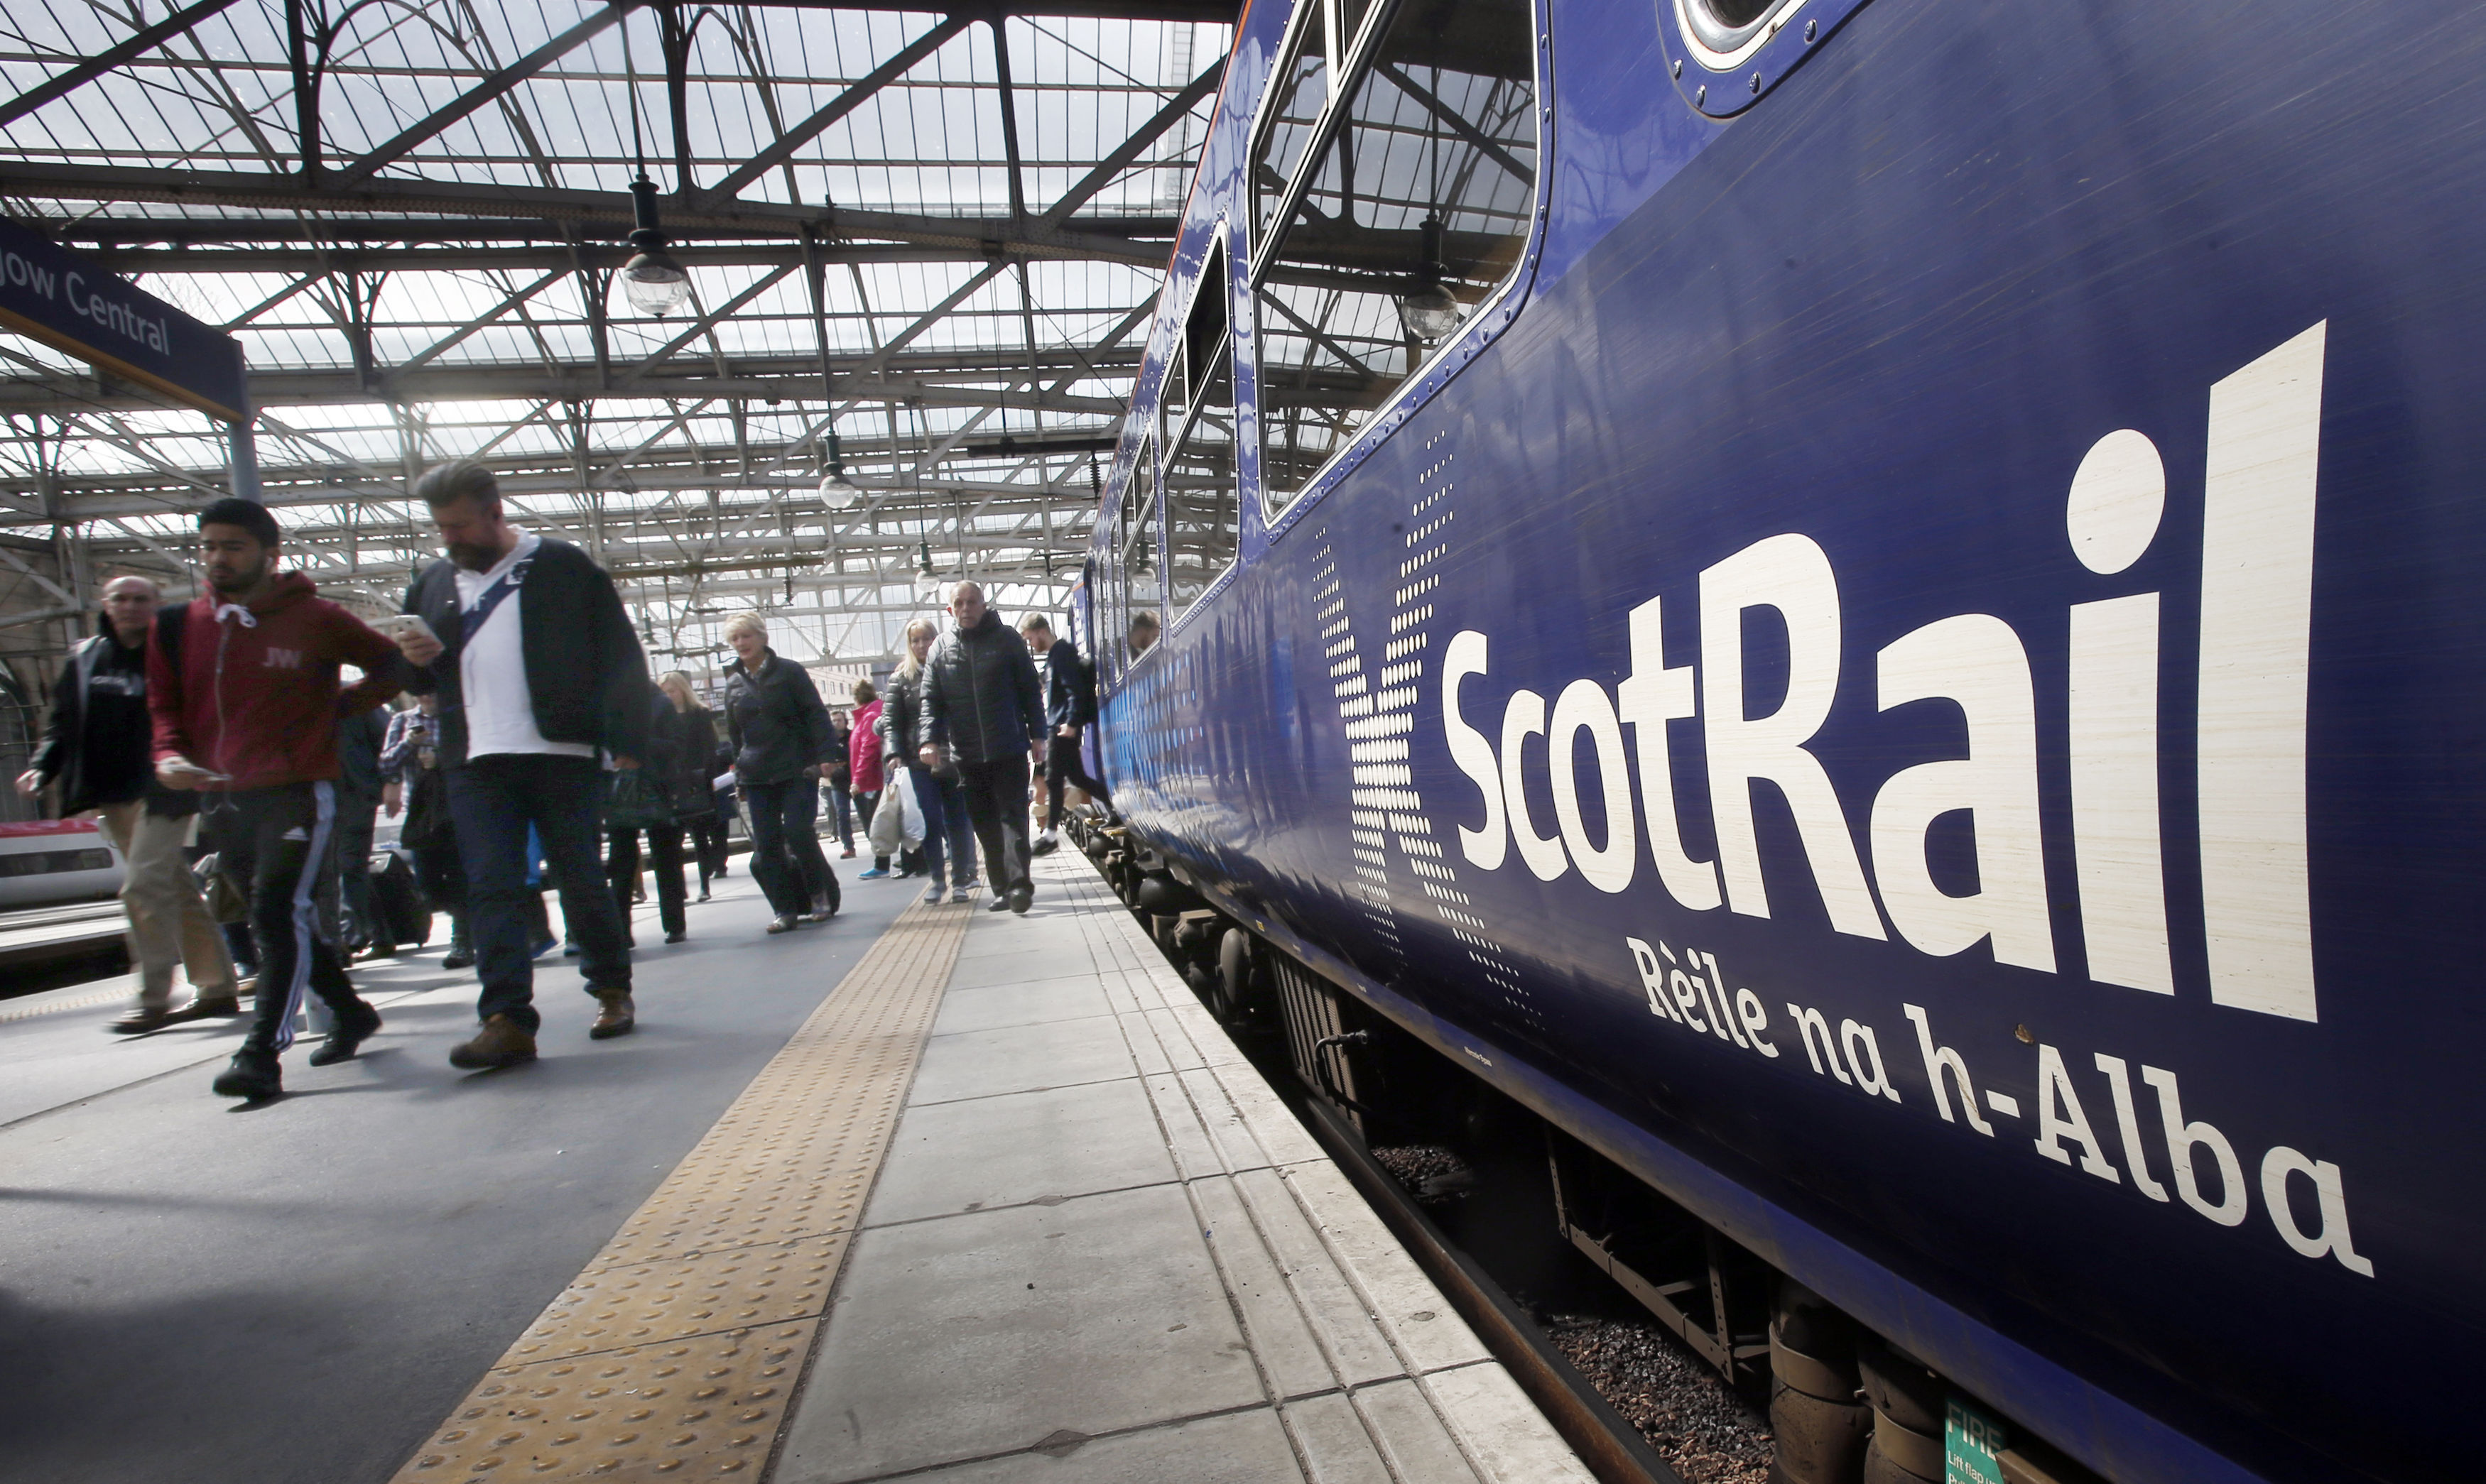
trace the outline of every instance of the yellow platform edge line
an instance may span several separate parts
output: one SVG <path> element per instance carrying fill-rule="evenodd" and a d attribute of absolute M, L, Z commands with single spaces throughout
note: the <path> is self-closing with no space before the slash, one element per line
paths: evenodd
<path fill-rule="evenodd" d="M 481 1479 L 639 1481 L 760 1477 L 777 1446 L 794 1390 L 964 938 L 972 909 L 917 902 L 900 914 L 584 1270 L 538 1316 L 394 1477 L 397 1484 Z"/>

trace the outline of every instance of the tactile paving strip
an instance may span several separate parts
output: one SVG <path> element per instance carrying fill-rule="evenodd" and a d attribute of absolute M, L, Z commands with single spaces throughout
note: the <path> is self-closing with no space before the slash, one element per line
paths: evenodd
<path fill-rule="evenodd" d="M 969 909 L 914 904 L 903 913 L 612 1240 L 525 1331 L 466 1399 L 396 1475 L 399 1484 L 453 1479 L 643 1480 L 760 1477 L 775 1447 L 792 1387 L 820 1323 L 842 1259 L 900 1109 L 970 919 Z"/>

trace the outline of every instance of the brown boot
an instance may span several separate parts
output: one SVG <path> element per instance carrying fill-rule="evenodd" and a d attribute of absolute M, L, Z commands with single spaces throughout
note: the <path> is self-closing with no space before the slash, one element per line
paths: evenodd
<path fill-rule="evenodd" d="M 590 1030 L 591 1038 L 601 1039 L 617 1037 L 631 1032 L 635 1025 L 635 1006 L 631 996 L 626 990 L 600 990 L 595 993 L 601 1010 Z"/>
<path fill-rule="evenodd" d="M 477 1036 L 452 1050 L 449 1060 L 454 1067 L 472 1070 L 509 1066 L 534 1059 L 538 1054 L 533 1032 L 519 1027 L 506 1015 L 496 1014 L 485 1021 Z"/>

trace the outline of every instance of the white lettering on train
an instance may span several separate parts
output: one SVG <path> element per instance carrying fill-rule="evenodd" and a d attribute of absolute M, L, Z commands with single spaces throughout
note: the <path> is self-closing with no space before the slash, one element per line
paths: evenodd
<path fill-rule="evenodd" d="M 1891 934 L 1935 957 L 1987 945 L 1998 963 L 2052 974 L 2059 969 L 2045 876 L 2036 686 L 2022 636 L 1999 616 L 1968 613 L 1928 623 L 1885 645 L 1874 654 L 1877 709 L 1942 701 L 1964 717 L 1968 756 L 1904 766 L 1881 783 L 1863 820 L 1873 875 L 1815 744 L 1833 710 L 1846 645 L 1838 579 L 1828 552 L 1809 536 L 1782 532 L 1744 547 L 1698 573 L 1698 664 L 1667 666 L 1663 602 L 1652 596 L 1629 613 L 1630 673 L 1611 692 L 1593 678 L 1567 680 L 1551 708 L 1536 688 L 1510 691 L 1498 725 L 1470 721 L 1462 684 L 1489 676 L 1489 637 L 1472 629 L 1451 638 L 1442 669 L 1442 724 L 1451 761 L 1481 796 L 1480 822 L 1456 829 L 1468 864 L 1497 871 L 1514 849 L 1531 874 L 1549 883 L 1574 871 L 1602 893 L 1628 892 L 1645 857 L 1667 895 L 1683 909 L 1772 917 L 1753 794 L 1767 783 L 1791 814 L 1803 866 L 1836 932 L 1882 941 Z M 2200 879 L 2211 997 L 2217 1004 L 2309 1021 L 2316 1020 L 2306 849 L 2306 705 L 2325 323 L 2316 325 L 2215 384 L 2208 399 L 2197 730 Z M 2172 994 L 2159 793 L 2160 593 L 2124 591 L 2070 605 L 2065 723 L 2079 922 L 2088 978 L 2151 993 Z M 2155 541 L 2167 500 L 2163 463 L 2146 435 L 2121 428 L 2096 441 L 2071 479 L 2065 509 L 2070 551 L 2091 574 L 2126 571 Z M 1685 844 L 1675 797 L 1677 742 L 1698 731 L 1718 859 L 1696 861 Z M 1744 639 L 1748 617 L 1784 629 L 1785 692 L 1766 714 L 1751 715 Z M 1937 819 L 1965 814 L 1972 825 L 1975 889 L 1957 895 L 1936 883 L 1926 848 Z M 2104 1163 L 2066 1082 L 2040 1097 L 2046 1148 L 2082 1145 L 2084 1169 Z M 1653 1010 L 1735 1036 L 1735 1014 L 1697 1010 L 1662 984 L 1649 990 Z M 1526 785 L 1540 775 L 1550 783 L 1553 818 L 1538 818 Z M 1824 1064 L 1801 1014 L 1799 1031 L 1817 1066 Z M 1592 829 L 1583 799 L 1601 802 L 1602 824 Z M 1982 1118 L 1964 1088 L 1972 1127 Z"/>
<path fill-rule="evenodd" d="M 2143 1065 L 2140 1079 L 2156 1093 L 2155 1128 L 2137 1104 L 2127 1061 L 2098 1051 L 2091 1057 L 2106 1084 L 2102 1102 L 2093 1084 L 2085 1095 L 2061 1048 L 2042 1041 L 2033 1046 L 2036 1135 L 2026 1147 L 2053 1163 L 2134 1191 L 2160 1204 L 2171 1203 L 2149 1161 L 2157 1148 L 2181 1204 L 2219 1226 L 2237 1227 L 2247 1222 L 2254 1187 L 2229 1135 L 2187 1111 L 2173 1071 Z M 2332 1258 L 2355 1274 L 2374 1277 L 2373 1263 L 2356 1250 L 2350 1227 L 2345 1176 L 2339 1165 L 2275 1144 L 2260 1158 L 2258 1187 L 2266 1216 L 2288 1249 L 2308 1259 Z M 1715 956 L 1628 935 L 1623 941 L 1652 1014 L 1700 1038 L 1728 1039 L 1726 1004 L 1730 1003 Z M 1876 1027 L 1789 1002 L 1785 1007 L 1805 1056 L 1789 1066 L 1807 1067 L 1857 1093 L 1906 1106 L 1896 1068 L 1884 1066 Z M 1989 1140 L 1999 1138 L 1995 1124 L 1980 1110 L 1979 1086 L 1966 1055 L 1941 1042 L 1925 1007 L 1902 1003 L 1901 1014 L 1912 1026 L 1922 1068 L 1924 1089 L 1943 1123 L 1965 1127 Z M 1739 987 L 1730 1000 L 1743 1032 L 1734 1042 L 1763 1057 L 1776 1059 L 1781 1053 L 1760 1032 L 1768 1028 L 1758 994 Z M 2022 1117 L 2021 1100 L 1987 1086 L 1981 1103 L 2001 1118 Z M 2090 1110 L 2111 1108 L 2122 1162 L 2118 1169 Z"/>

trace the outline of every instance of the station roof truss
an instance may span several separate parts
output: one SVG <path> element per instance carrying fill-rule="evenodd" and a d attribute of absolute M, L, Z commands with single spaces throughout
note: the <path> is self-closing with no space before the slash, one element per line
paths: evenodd
<path fill-rule="evenodd" d="M 709 666 L 732 613 L 760 609 L 782 652 L 807 660 L 888 655 L 938 579 L 980 577 L 1006 610 L 1059 607 L 1077 573 L 1226 60 L 1237 6 L 1213 0 L 1020 0 L 953 12 L 792 1 L 733 5 L 437 0 L 25 0 L 0 20 L 0 210 L 242 340 L 250 368 L 262 494 L 286 524 L 295 562 L 326 585 L 389 595 L 436 549 L 405 491 L 411 475 L 451 456 L 488 460 L 520 520 L 580 539 L 621 578 L 659 668 Z M 198 508 L 229 485 L 223 427 L 31 341 L 0 334 L 0 533 L 54 542 L 69 573 L 178 561 Z M 642 168 L 692 292 L 667 318 L 640 315 L 617 283 Z M 820 498 L 831 429 L 860 498 L 841 508 Z"/>

